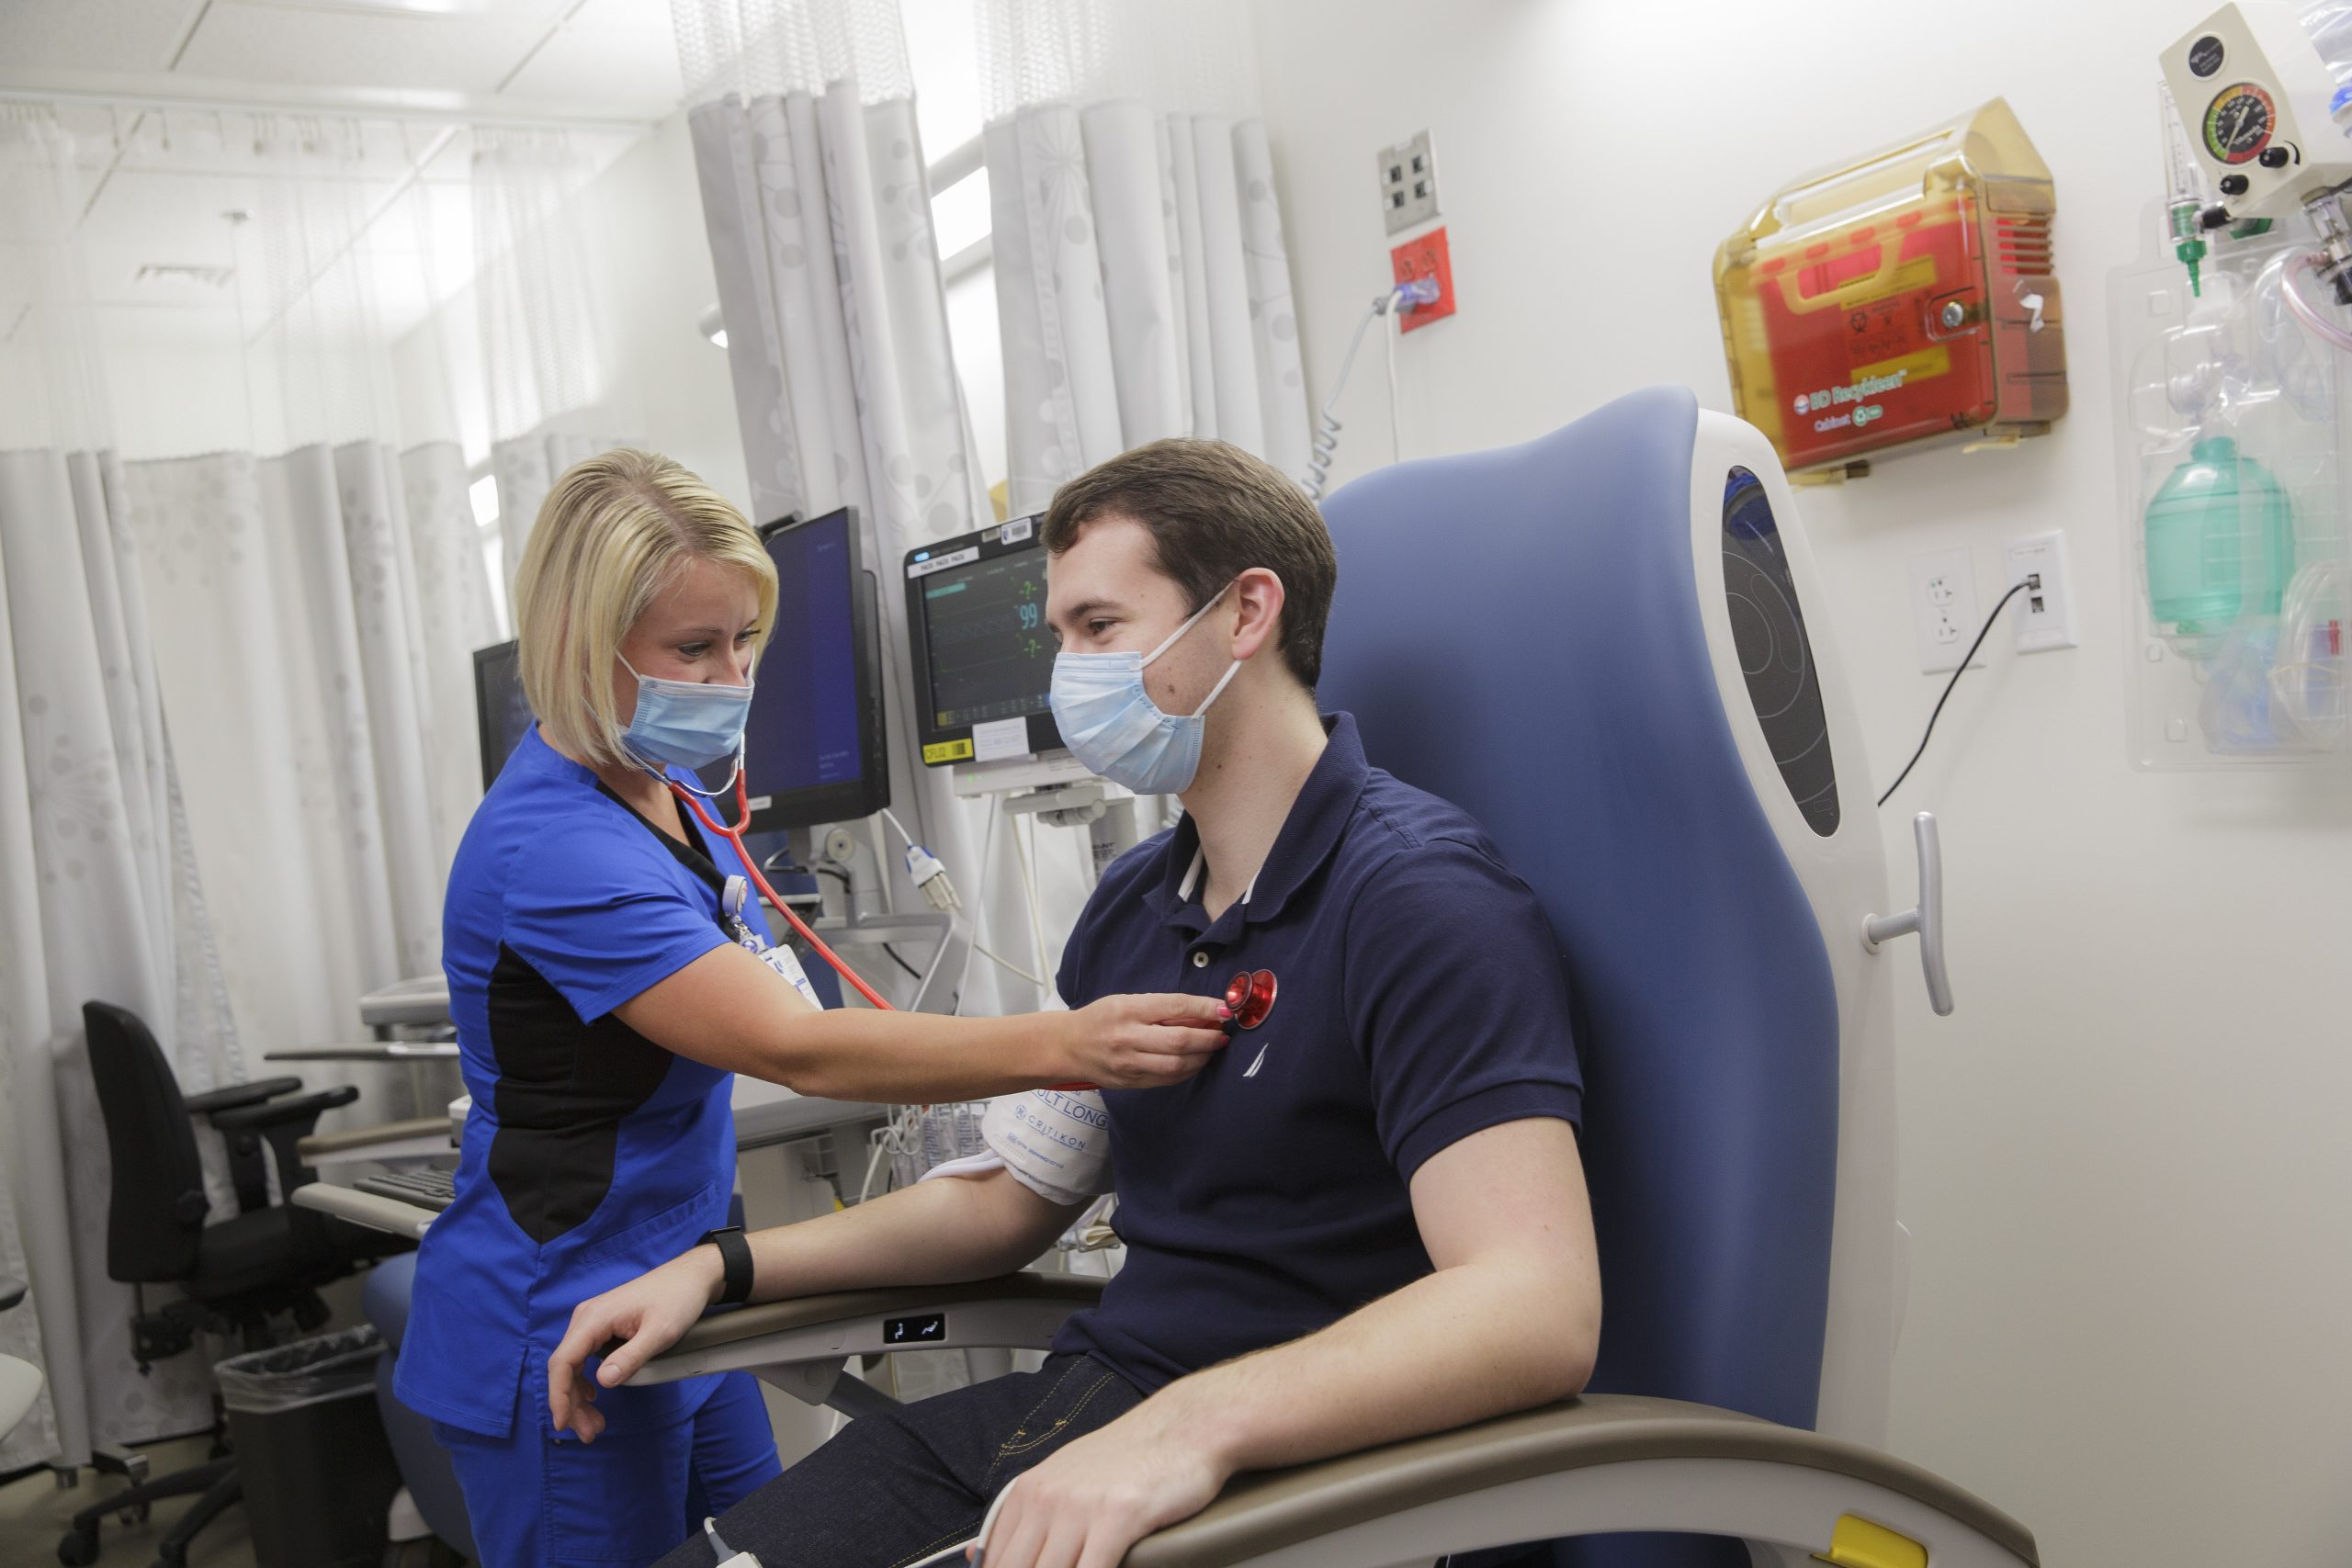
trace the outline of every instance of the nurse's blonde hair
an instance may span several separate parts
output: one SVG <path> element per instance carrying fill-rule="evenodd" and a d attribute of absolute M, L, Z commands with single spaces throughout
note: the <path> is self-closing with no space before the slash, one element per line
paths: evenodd
<path fill-rule="evenodd" d="M 653 600 L 692 558 L 740 568 L 758 592 L 761 644 L 772 626 L 778 592 L 775 569 L 754 529 L 736 507 L 676 461 L 653 453 L 620 447 L 577 463 L 559 476 L 539 509 L 514 580 L 514 595 L 521 680 L 529 706 L 550 741 L 566 753 L 600 768 L 627 761 L 612 686 L 619 644 Z"/>

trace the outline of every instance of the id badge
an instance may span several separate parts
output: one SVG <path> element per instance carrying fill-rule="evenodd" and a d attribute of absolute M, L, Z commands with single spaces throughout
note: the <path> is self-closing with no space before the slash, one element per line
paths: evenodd
<path fill-rule="evenodd" d="M 743 912 L 748 897 L 748 883 L 741 875 L 730 875 L 727 878 L 721 901 L 735 942 L 787 981 L 812 1008 L 822 1010 L 824 1006 L 795 953 L 790 949 L 774 946 L 749 922 Z"/>

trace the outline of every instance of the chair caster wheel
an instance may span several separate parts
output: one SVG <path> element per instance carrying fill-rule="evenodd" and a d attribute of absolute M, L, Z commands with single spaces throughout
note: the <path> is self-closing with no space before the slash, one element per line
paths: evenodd
<path fill-rule="evenodd" d="M 120 1523 L 127 1527 L 146 1524 L 152 1516 L 152 1504 L 143 1500 L 120 1509 L 116 1516 Z"/>
<path fill-rule="evenodd" d="M 58 1560 L 68 1568 L 85 1568 L 96 1562 L 99 1547 L 99 1532 L 97 1527 L 94 1525 L 86 1529 L 69 1531 L 60 1541 L 57 1550 Z"/>

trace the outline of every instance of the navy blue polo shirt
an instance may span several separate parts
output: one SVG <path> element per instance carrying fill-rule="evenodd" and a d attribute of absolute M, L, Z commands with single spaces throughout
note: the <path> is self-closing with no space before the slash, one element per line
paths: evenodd
<path fill-rule="evenodd" d="M 465 1083 L 474 1100 L 461 1143 L 454 1201 L 423 1238 L 394 1392 L 410 1407 L 471 1432 L 505 1438 L 518 1418 L 548 1427 L 544 1366 L 577 1303 L 665 1263 L 726 1220 L 736 1160 L 729 1073 L 675 1055 L 633 1030 L 612 1010 L 717 947 L 745 939 L 722 905 L 726 877 L 745 873 L 730 844 L 707 842 L 687 818 L 682 844 L 619 800 L 590 770 L 555 751 L 533 727 L 504 765 L 465 832 L 447 886 L 443 949 Z M 710 1379 L 599 1393 L 607 1419 L 656 1428 L 689 1416 L 710 1393 Z"/>
<path fill-rule="evenodd" d="M 1147 1393 L 1188 1372 L 1310 1333 L 1432 1270 L 1411 1213 L 1408 1184 L 1423 1162 L 1453 1143 L 1492 1125 L 1542 1116 L 1579 1122 L 1582 1089 L 1561 953 L 1532 890 L 1502 863 L 1494 843 L 1464 811 L 1367 764 L 1351 717 L 1327 717 L 1328 742 L 1248 895 L 1211 922 L 1203 907 L 1198 834 L 1189 820 L 1141 845 L 1107 870 L 1067 949 L 1057 985 L 1073 1009 L 1113 993 L 1170 991 L 1218 996 L 1238 971 L 1272 970 L 1278 997 L 1262 1026 L 1241 1033 L 1197 1077 L 1171 1089 L 1106 1091 L 1119 1233 L 1129 1251 L 1098 1308 L 1072 1316 L 1054 1348 L 1096 1355 Z"/>

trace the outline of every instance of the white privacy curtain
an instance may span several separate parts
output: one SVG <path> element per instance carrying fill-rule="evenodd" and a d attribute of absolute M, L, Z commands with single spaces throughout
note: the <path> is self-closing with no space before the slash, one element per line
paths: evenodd
<path fill-rule="evenodd" d="M 584 164 L 563 135 L 548 131 L 475 130 L 470 164 L 475 263 L 474 294 L 507 587 L 511 587 L 529 532 L 554 479 L 577 462 L 627 442 L 597 430 L 606 375 L 595 331 L 597 284 L 590 231 L 582 220 Z"/>
<path fill-rule="evenodd" d="M 125 525 L 122 471 L 110 455 L 105 378 L 87 319 L 85 278 L 67 240 L 87 194 L 73 140 L 45 109 L 11 107 L 0 120 L 0 306 L 13 324 L 0 349 L 0 1095 L 8 1128 L 0 1180 L 0 1266 L 29 1279 L 31 1303 L 0 1317 L 0 1351 L 31 1359 L 49 1374 L 41 1403 L 0 1446 L 0 1471 L 57 1456 L 85 1460 L 92 1441 L 188 1428 L 207 1419 L 203 1368 L 171 1368 L 141 1381 L 129 1358 L 130 1291 L 105 1277 L 107 1160 L 81 1033 L 81 1004 L 107 998 L 141 1012 L 191 1092 L 238 1076 L 239 1052 L 211 960 L 147 626 L 141 570 Z"/>
<path fill-rule="evenodd" d="M 950 343 L 902 29 L 891 0 L 673 0 L 683 62 L 696 102 L 690 121 L 755 513 L 763 519 L 856 507 L 866 561 L 882 587 L 884 677 L 896 716 L 911 688 L 898 565 L 910 547 L 980 526 L 988 517 Z M 981 864 L 986 804 L 956 800 L 941 773 L 920 766 L 908 726 L 895 723 L 889 750 L 893 807 L 923 835 L 978 907 L 972 911 L 984 942 L 1006 955 L 1034 955 L 1010 829 L 994 834 L 990 864 Z M 1045 995 L 978 963 L 962 991 L 966 1011 L 1038 1007 Z M 899 908 L 922 908 L 892 842 L 880 856 Z"/>
<path fill-rule="evenodd" d="M 0 1450 L 0 1471 L 43 1460 L 86 1463 L 93 1444 L 135 1442 L 209 1424 L 206 1357 L 173 1357 L 141 1377 L 130 1357 L 130 1292 L 105 1277 L 109 1148 L 91 1083 L 79 1010 L 90 998 L 121 1003 L 147 1021 L 187 1094 L 262 1074 L 268 1049 L 352 1038 L 361 990 L 436 968 L 442 879 L 480 791 L 472 720 L 472 649 L 496 639 L 496 616 L 459 449 L 444 442 L 395 454 L 398 421 L 373 280 L 380 265 L 369 197 L 411 129 L 260 116 L 99 115 L 77 141 L 48 109 L 5 107 L 0 119 L 0 1269 L 29 1278 L 32 1303 L 0 1317 L 0 1350 L 44 1366 L 49 1393 Z M 165 350 L 184 375 L 154 377 L 137 357 L 108 370 L 130 328 L 111 317 L 103 334 L 73 236 L 99 171 L 159 164 L 177 152 L 241 197 L 234 288 L 202 296 Z M 406 1074 L 310 1065 L 309 1084 L 360 1081 L 362 1121 L 413 1112 Z M 218 1222 L 233 1215 L 215 1136 L 199 1130 Z M 175 457 L 167 432 L 194 430 L 209 456 Z"/>
<path fill-rule="evenodd" d="M 0 1213 L 0 1258 L 30 1274 L 35 1307 L 0 1318 L 0 1347 L 46 1367 L 49 1402 L 0 1447 L 0 1467 L 86 1453 L 89 1442 L 187 1429 L 206 1424 L 208 1375 L 201 1364 L 160 1365 L 149 1380 L 132 1374 L 129 1339 L 131 1292 L 105 1275 L 108 1160 L 81 1032 L 81 1004 L 101 998 L 132 1009 L 150 1023 L 188 1093 L 243 1077 L 235 1036 L 207 947 L 208 916 L 192 863 L 144 621 L 139 566 L 124 526 L 121 470 L 98 454 L 46 449 L 0 452 L 1 700 L 15 721 L 0 728 L 0 1010 L 13 1130 L 6 1175 L 17 1206 Z"/>
<path fill-rule="evenodd" d="M 1212 436 L 1235 443 L 1294 476 L 1306 473 L 1309 422 L 1281 216 L 1251 74 L 1205 50 L 1202 40 L 1247 31 L 1247 15 L 1226 0 L 1179 8 L 1118 6 L 1106 0 L 978 0 L 981 53 L 991 118 L 983 138 L 992 205 L 991 249 L 1003 342 L 1011 512 L 1041 511 L 1059 484 L 1125 449 L 1168 435 Z"/>

